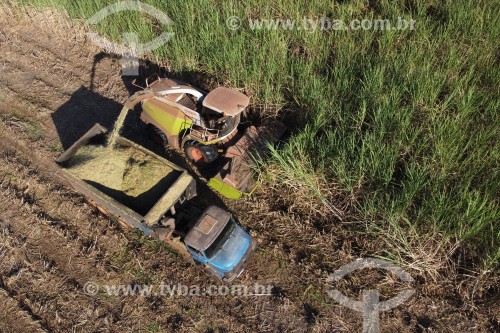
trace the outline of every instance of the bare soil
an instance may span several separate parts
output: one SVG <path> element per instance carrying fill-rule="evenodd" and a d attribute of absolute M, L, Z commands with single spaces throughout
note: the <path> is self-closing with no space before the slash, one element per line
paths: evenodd
<path fill-rule="evenodd" d="M 442 264 L 431 272 L 405 267 L 415 280 L 411 285 L 404 284 L 392 275 L 376 270 L 357 271 L 337 284 L 326 283 L 326 277 L 340 267 L 356 259 L 379 253 L 385 245 L 376 237 L 359 233 L 350 223 L 340 223 L 324 213 L 303 210 L 309 199 L 287 194 L 289 189 L 277 187 L 262 187 L 253 197 L 235 202 L 225 202 L 199 182 L 200 199 L 229 208 L 258 241 L 258 249 L 250 265 L 237 283 L 252 286 L 256 283 L 273 286 L 271 296 L 111 296 L 100 293 L 91 297 L 82 290 L 88 281 L 104 284 L 157 284 L 164 283 L 207 286 L 215 283 L 200 269 L 167 249 L 132 232 L 121 230 L 116 223 L 100 214 L 57 176 L 58 168 L 53 162 L 60 154 L 97 122 L 111 130 L 121 108 L 121 104 L 131 92 L 129 82 L 120 76 L 120 65 L 116 57 L 102 53 L 86 39 L 81 25 L 53 12 L 23 12 L 0 4 L 0 43 L 2 72 L 0 78 L 0 232 L 0 332 L 171 332 L 361 332 L 361 314 L 340 305 L 328 297 L 327 290 L 338 289 L 348 296 L 359 299 L 363 289 L 380 289 L 382 299 L 392 298 L 399 291 L 409 287 L 415 289 L 415 294 L 405 303 L 394 309 L 381 313 L 382 332 L 499 332 L 500 306 L 498 271 L 477 271 L 458 250 L 451 259 L 441 258 L 430 240 L 427 253 Z M 182 165 L 183 159 L 144 139 L 141 143 Z M 133 115 L 129 128 L 141 130 Z"/>

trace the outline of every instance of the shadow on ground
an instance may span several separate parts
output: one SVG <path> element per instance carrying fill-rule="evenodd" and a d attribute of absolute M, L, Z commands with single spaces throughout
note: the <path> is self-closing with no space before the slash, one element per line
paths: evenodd
<path fill-rule="evenodd" d="M 69 100 L 58 108 L 51 116 L 53 121 L 62 145 L 65 150 L 70 147 L 73 143 L 90 129 L 95 123 L 99 123 L 108 129 L 111 129 L 122 107 L 118 102 L 114 101 L 92 91 L 83 86 L 72 94 Z"/>

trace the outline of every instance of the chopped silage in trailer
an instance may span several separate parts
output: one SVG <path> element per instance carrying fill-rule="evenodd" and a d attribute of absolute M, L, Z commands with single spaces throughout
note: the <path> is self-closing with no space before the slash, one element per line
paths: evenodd
<path fill-rule="evenodd" d="M 66 170 L 96 188 L 139 213 L 145 215 L 150 209 L 168 189 L 179 175 L 179 171 L 173 169 L 167 164 L 153 157 L 132 148 L 115 146 L 111 147 L 96 145 L 82 146 L 78 151 L 68 162 Z"/>

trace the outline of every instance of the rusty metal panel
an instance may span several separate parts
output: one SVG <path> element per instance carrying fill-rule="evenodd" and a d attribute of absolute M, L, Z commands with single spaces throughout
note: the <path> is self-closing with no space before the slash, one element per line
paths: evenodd
<path fill-rule="evenodd" d="M 212 91 L 204 98 L 203 102 L 203 106 L 210 109 L 225 115 L 228 115 L 233 117 L 237 115 L 243 111 L 248 105 L 250 100 L 248 96 L 236 90 L 225 87 L 218 87 Z"/>
<path fill-rule="evenodd" d="M 211 206 L 206 209 L 195 225 L 186 236 L 185 243 L 192 246 L 197 249 L 204 250 L 212 243 L 229 221 L 231 216 L 230 213 L 216 206 Z"/>

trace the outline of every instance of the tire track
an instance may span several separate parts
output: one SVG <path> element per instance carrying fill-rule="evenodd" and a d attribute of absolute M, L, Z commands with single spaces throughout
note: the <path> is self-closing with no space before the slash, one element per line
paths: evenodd
<path fill-rule="evenodd" d="M 0 16 L 0 43 L 14 47 L 17 45 L 31 45 L 24 52 L 30 53 L 35 49 L 45 53 L 40 55 L 41 60 L 54 59 L 61 63 L 71 63 L 83 74 L 89 66 L 83 59 L 91 59 L 92 55 L 96 50 L 96 48 L 87 43 L 85 37 L 85 31 L 81 27 L 82 25 L 75 24 L 55 13 L 52 15 L 46 12 L 46 15 L 38 11 L 29 10 L 29 20 L 36 24 L 24 25 L 19 24 L 19 13 L 16 9 L 9 15 L 4 15 Z M 39 22 L 49 22 L 53 23 L 41 27 Z M 65 29 L 61 29 L 63 24 Z"/>
<path fill-rule="evenodd" d="M 99 256 L 110 256 L 117 251 L 126 242 L 120 230 L 115 225 L 110 229 L 110 222 L 94 214 L 82 200 L 79 196 L 65 190 L 61 185 L 51 184 L 51 179 L 42 176 L 40 168 L 32 166 L 29 160 L 23 160 L 9 155 L 8 151 L 2 150 L 0 145 L 1 160 L 3 164 L 0 170 L 0 187 L 10 189 L 15 197 L 30 206 L 31 213 L 42 219 L 43 224 L 65 235 L 68 241 L 79 241 L 81 249 L 88 253 L 89 243 Z M 67 218 L 69 212 L 75 212 L 76 218 Z"/>
<path fill-rule="evenodd" d="M 57 329 L 63 331 L 71 329 L 85 322 L 91 326 L 84 329 L 87 331 L 106 328 L 112 328 L 104 322 L 114 323 L 120 320 L 120 325 L 128 323 L 126 318 L 120 318 L 121 311 L 120 306 L 113 302 L 105 303 L 97 298 L 85 296 L 82 292 L 83 284 L 90 279 L 95 280 L 120 281 L 120 275 L 112 271 L 106 271 L 104 265 L 100 263 L 98 258 L 94 259 L 81 251 L 80 246 L 73 241 L 69 240 L 62 234 L 46 225 L 41 218 L 34 214 L 32 204 L 17 196 L 13 189 L 5 189 L 0 192 L 0 205 L 8 208 L 2 212 L 3 219 L 9 222 L 9 237 L 24 245 L 12 249 L 8 261 L 4 261 L 0 270 L 2 278 L 0 287 L 21 304 L 23 309 L 31 313 L 32 318 L 40 320 L 42 313 L 48 329 L 52 330 Z M 105 318 L 96 318 L 95 313 L 106 313 Z M 85 312 L 83 320 L 81 309 L 92 309 Z"/>
<path fill-rule="evenodd" d="M 71 97 L 71 93 L 67 93 L 51 87 L 48 83 L 39 79 L 34 73 L 29 71 L 25 72 L 12 67 L 8 67 L 3 69 L 0 79 L 0 83 L 6 86 L 18 94 L 21 98 L 40 105 L 46 109 L 57 110 L 63 101 L 67 100 Z"/>
<path fill-rule="evenodd" d="M 20 331 L 20 328 L 26 332 L 32 332 L 36 333 L 43 332 L 49 332 L 49 328 L 38 315 L 34 314 L 28 306 L 22 302 L 17 301 L 14 296 L 4 289 L 2 278 L 0 276 L 0 332 L 9 332 Z"/>
<path fill-rule="evenodd" d="M 68 98 L 76 90 L 81 86 L 81 79 L 77 80 L 73 78 L 68 77 L 66 73 L 60 73 L 60 71 L 56 70 L 47 63 L 47 66 L 34 68 L 33 65 L 34 59 L 26 59 L 21 55 L 16 55 L 11 52 L 6 52 L 3 54 L 4 58 L 4 72 L 7 68 L 13 73 L 11 74 L 33 73 L 33 83 L 37 85 L 34 89 L 29 86 L 25 87 L 26 91 L 34 90 L 38 93 L 45 93 L 43 92 L 38 92 L 37 86 L 42 87 L 47 91 L 54 91 L 58 96 L 55 97 Z"/>

